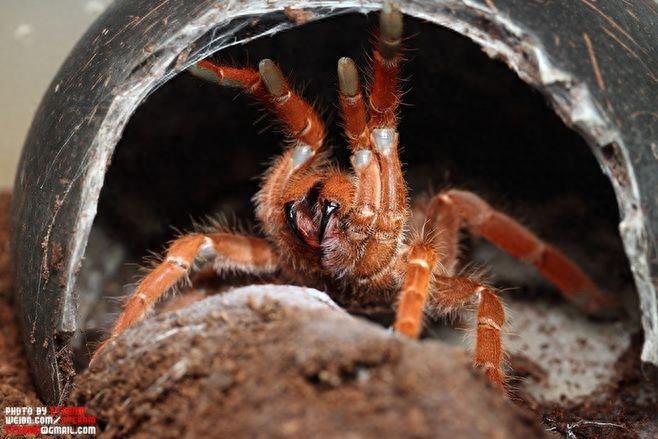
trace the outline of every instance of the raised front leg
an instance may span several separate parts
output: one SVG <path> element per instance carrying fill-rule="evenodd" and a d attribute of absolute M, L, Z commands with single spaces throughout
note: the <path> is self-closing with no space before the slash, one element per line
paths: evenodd
<path fill-rule="evenodd" d="M 396 111 L 399 102 L 398 77 L 399 48 L 402 30 L 402 14 L 396 6 L 386 3 L 381 12 L 378 42 L 373 50 L 374 64 L 373 80 L 366 98 L 359 82 L 358 70 L 350 58 L 341 58 L 338 63 L 339 96 L 346 134 L 352 154 L 351 160 L 354 173 L 352 199 L 349 205 L 341 204 L 343 211 L 348 212 L 350 218 L 347 228 L 354 244 L 351 254 L 343 258 L 350 266 L 350 273 L 357 282 L 384 287 L 392 266 L 396 263 L 399 250 L 404 236 L 405 222 L 408 216 L 407 188 L 403 177 L 398 152 L 399 137 L 397 129 Z"/>
<path fill-rule="evenodd" d="M 115 323 L 111 332 L 110 338 L 101 344 L 92 357 L 93 362 L 104 346 L 141 318 L 152 308 L 156 301 L 182 280 L 186 279 L 197 258 L 213 262 L 215 271 L 219 273 L 226 270 L 232 270 L 252 274 L 260 274 L 273 273 L 277 268 L 277 257 L 267 242 L 261 239 L 228 233 L 215 233 L 207 235 L 197 234 L 190 234 L 174 240 L 169 247 L 165 259 L 140 281 L 133 294 L 126 303 L 123 311 Z"/>
<path fill-rule="evenodd" d="M 385 235 L 397 237 L 407 212 L 407 192 L 401 169 L 398 151 L 399 139 L 396 116 L 400 95 L 398 83 L 401 38 L 403 25 L 401 12 L 395 5 L 386 2 L 380 14 L 380 23 L 378 41 L 373 50 L 373 80 L 369 90 L 367 105 L 359 81 L 357 68 L 350 58 L 340 58 L 338 65 L 338 72 L 341 108 L 347 137 L 352 151 L 352 163 L 356 177 L 354 206 L 355 212 L 355 226 L 360 227 L 374 227 Z"/>
<path fill-rule="evenodd" d="M 312 152 L 316 152 L 322 147 L 325 134 L 324 125 L 314 108 L 293 90 L 276 64 L 268 59 L 264 59 L 259 63 L 258 70 L 250 68 L 238 68 L 214 64 L 208 60 L 203 60 L 196 64 L 199 68 L 210 71 L 216 76 L 219 83 L 223 85 L 241 88 L 255 97 L 259 100 L 278 117 L 291 140 L 309 147 Z"/>
<path fill-rule="evenodd" d="M 282 197 L 291 180 L 298 175 L 318 164 L 324 142 L 325 132 L 324 124 L 312 106 L 294 91 L 276 64 L 267 58 L 259 63 L 258 70 L 247 68 L 236 68 L 214 64 L 208 60 L 200 61 L 197 66 L 214 74 L 220 84 L 241 88 L 254 96 L 279 119 L 291 144 L 290 148 L 286 149 L 280 157 L 273 162 L 263 179 L 263 184 L 255 199 L 257 203 L 256 213 L 266 232 L 271 235 L 284 225 L 284 219 L 281 214 L 283 201 Z"/>

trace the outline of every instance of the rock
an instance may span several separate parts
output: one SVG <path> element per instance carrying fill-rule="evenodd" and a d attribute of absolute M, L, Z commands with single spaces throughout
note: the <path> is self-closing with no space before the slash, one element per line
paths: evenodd
<path fill-rule="evenodd" d="M 78 376 L 69 404 L 85 406 L 87 413 L 96 416 L 107 437 L 256 437 L 536 437 L 545 434 L 532 415 L 515 406 L 488 384 L 482 375 L 471 367 L 471 361 L 464 352 L 433 341 L 419 342 L 407 339 L 349 315 L 334 305 L 323 293 L 303 288 L 283 286 L 252 286 L 203 300 L 179 311 L 166 313 L 139 323 L 110 344 L 90 369 Z"/>

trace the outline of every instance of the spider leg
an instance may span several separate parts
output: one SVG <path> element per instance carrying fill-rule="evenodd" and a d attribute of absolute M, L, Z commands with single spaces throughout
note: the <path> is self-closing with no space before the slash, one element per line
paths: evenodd
<path fill-rule="evenodd" d="M 503 307 L 497 295 L 487 286 L 462 277 L 453 277 L 436 274 L 443 272 L 442 265 L 437 265 L 438 257 L 435 244 L 426 241 L 410 245 L 407 257 L 407 268 L 400 295 L 394 326 L 395 330 L 416 339 L 422 330 L 423 312 L 429 300 L 444 312 L 460 308 L 468 304 L 475 295 L 478 299 L 476 342 L 474 364 L 484 370 L 485 374 L 494 385 L 504 391 L 503 352 L 500 332 L 505 319 Z M 429 293 L 432 281 L 442 288 L 430 297 Z"/>
<path fill-rule="evenodd" d="M 105 344 L 115 338 L 127 328 L 142 318 L 155 302 L 179 282 L 187 277 L 193 267 L 194 261 L 199 257 L 214 259 L 214 267 L 217 272 L 231 269 L 254 274 L 261 274 L 274 272 L 277 268 L 277 257 L 265 240 L 258 238 L 228 233 L 214 233 L 205 235 L 201 234 L 192 234 L 183 236 L 173 241 L 169 247 L 164 261 L 155 267 L 146 277 L 141 280 L 133 294 L 126 303 L 123 311 L 113 326 L 110 337 L 98 347 L 92 358 L 92 362 L 101 351 Z"/>
<path fill-rule="evenodd" d="M 221 85 L 240 87 L 257 98 L 268 108 L 272 110 L 283 124 L 289 136 L 299 145 L 304 145 L 310 149 L 309 154 L 314 154 L 321 149 L 325 135 L 324 124 L 312 106 L 298 95 L 289 85 L 279 68 L 274 62 L 268 59 L 264 59 L 259 63 L 258 70 L 247 68 L 237 68 L 219 65 L 207 60 L 200 61 L 196 66 L 214 73 Z"/>
<path fill-rule="evenodd" d="M 435 196 L 430 202 L 428 214 L 435 227 L 447 229 L 447 236 L 449 240 L 447 265 L 455 266 L 457 247 L 457 234 L 455 230 L 465 226 L 472 232 L 485 238 L 514 257 L 532 263 L 543 276 L 553 283 L 562 293 L 567 298 L 589 312 L 595 312 L 614 305 L 614 300 L 599 290 L 595 284 L 582 270 L 578 265 L 557 249 L 542 240 L 529 230 L 510 217 L 494 209 L 478 196 L 470 192 L 457 190 L 449 190 Z"/>
<path fill-rule="evenodd" d="M 373 50 L 373 80 L 369 95 L 369 125 L 371 143 L 375 147 L 380 164 L 382 185 L 381 202 L 381 213 L 377 225 L 379 229 L 388 231 L 398 229 L 406 216 L 407 202 L 407 194 L 398 153 L 397 109 L 400 102 L 399 79 L 400 49 L 402 40 L 403 20 L 400 10 L 392 2 L 385 2 L 380 14 L 378 44 Z"/>
<path fill-rule="evenodd" d="M 422 330 L 423 312 L 428 296 L 432 272 L 438 259 L 435 247 L 428 243 L 422 242 L 410 246 L 407 256 L 407 267 L 399 298 L 394 326 L 395 330 L 413 338 L 417 338 Z"/>
<path fill-rule="evenodd" d="M 339 101 L 343 118 L 345 133 L 349 141 L 352 151 L 370 147 L 369 128 L 367 125 L 367 114 L 362 89 L 359 82 L 358 71 L 354 62 L 351 58 L 343 57 L 338 61 Z"/>
<path fill-rule="evenodd" d="M 220 84 L 239 87 L 252 94 L 277 116 L 293 143 L 293 147 L 286 150 L 270 167 L 263 179 L 264 183 L 256 197 L 256 213 L 266 232 L 273 233 L 283 225 L 282 210 L 282 196 L 293 175 L 302 173 L 316 163 L 324 142 L 325 132 L 324 124 L 315 110 L 291 88 L 279 68 L 270 59 L 264 59 L 259 64 L 258 70 L 247 68 L 234 68 L 215 64 L 207 60 L 200 61 L 196 66 L 214 73 Z"/>
<path fill-rule="evenodd" d="M 454 275 L 456 271 L 459 254 L 459 233 L 462 226 L 462 220 L 458 213 L 454 204 L 446 201 L 446 199 L 439 196 L 435 196 L 430 201 L 425 211 L 421 212 L 421 218 L 423 218 L 423 222 L 428 221 L 431 230 L 438 231 L 436 238 L 441 247 L 441 262 L 448 275 Z"/>
<path fill-rule="evenodd" d="M 397 128 L 397 110 L 400 102 L 399 77 L 399 65 L 402 59 L 400 52 L 402 40 L 403 22 L 402 15 L 397 6 L 390 2 L 385 3 L 380 13 L 378 42 L 373 49 L 373 81 L 369 91 L 368 105 L 369 109 L 369 120 L 365 121 L 367 117 L 362 91 L 359 83 L 357 70 L 352 59 L 345 57 L 340 59 L 338 65 L 338 71 L 340 95 L 340 102 L 347 136 L 353 148 L 364 147 L 369 141 L 369 133 L 374 128 Z"/>
<path fill-rule="evenodd" d="M 380 14 L 378 42 L 373 51 L 373 81 L 369 96 L 370 119 L 369 124 L 371 128 L 382 127 L 397 127 L 397 109 L 400 102 L 400 94 L 398 82 L 399 68 L 401 59 L 400 50 L 402 41 L 403 21 L 401 12 L 395 4 L 386 1 Z"/>
<path fill-rule="evenodd" d="M 380 164 L 377 156 L 378 152 L 371 141 L 370 130 L 366 121 L 367 115 L 359 81 L 357 69 L 353 60 L 345 57 L 340 59 L 338 63 L 339 95 L 345 128 L 352 153 L 351 161 L 355 176 L 355 187 L 353 204 L 354 212 L 354 223 L 357 228 L 365 229 L 373 225 L 381 206 L 382 181 Z"/>
<path fill-rule="evenodd" d="M 384 234 L 389 234 L 396 237 L 404 220 L 407 207 L 406 190 L 398 154 L 397 109 L 399 102 L 398 77 L 402 28 L 402 15 L 398 8 L 391 3 L 386 2 L 380 14 L 380 26 L 377 46 L 373 49 L 374 67 L 372 86 L 369 91 L 368 108 L 367 112 L 354 62 L 348 58 L 340 58 L 338 65 L 338 71 L 341 108 L 345 125 L 345 129 L 352 151 L 352 163 L 356 175 L 355 200 L 355 223 L 359 226 L 367 227 L 373 225 Z"/>
<path fill-rule="evenodd" d="M 239 68 L 215 64 L 211 61 L 205 59 L 198 62 L 195 67 L 211 72 L 215 77 L 218 83 L 223 86 L 241 88 L 263 102 L 267 102 L 268 94 L 262 82 L 258 71 L 251 68 Z"/>
<path fill-rule="evenodd" d="M 504 309 L 498 296 L 487 287 L 481 286 L 479 287 L 480 300 L 477 313 L 477 328 L 475 354 L 474 362 L 476 366 L 484 369 L 486 375 L 494 385 L 505 391 L 505 375 L 503 369 L 503 360 L 504 356 L 503 352 L 501 334 L 500 334 L 505 318 Z"/>
<path fill-rule="evenodd" d="M 321 148 L 325 136 L 324 125 L 313 107 L 292 90 L 279 68 L 274 62 L 268 59 L 263 59 L 259 64 L 259 72 L 261 79 L 270 95 L 270 102 L 275 112 L 289 130 L 289 135 L 298 142 L 308 146 L 314 155 Z"/>
<path fill-rule="evenodd" d="M 474 362 L 475 366 L 484 370 L 485 374 L 495 386 L 505 391 L 505 374 L 503 368 L 504 354 L 502 346 L 501 329 L 505 320 L 505 314 L 503 306 L 498 296 L 487 286 L 464 277 L 436 276 L 435 281 L 439 289 L 432 297 L 431 301 L 437 304 L 444 312 L 460 308 L 466 305 L 475 297 L 477 302 L 476 342 L 475 347 Z"/>
<path fill-rule="evenodd" d="M 349 204 L 349 232 L 357 244 L 354 249 L 353 275 L 361 281 L 372 283 L 382 281 L 380 275 L 395 263 L 403 240 L 408 208 L 407 192 L 398 155 L 398 145 L 399 139 L 395 114 L 399 100 L 397 66 L 400 59 L 398 52 L 402 30 L 402 15 L 397 7 L 387 2 L 380 14 L 379 42 L 374 51 L 375 64 L 374 80 L 367 106 L 364 100 L 356 66 L 350 58 L 341 58 L 338 63 L 339 97 L 346 135 L 352 152 L 351 161 L 354 174 L 352 200 Z"/>

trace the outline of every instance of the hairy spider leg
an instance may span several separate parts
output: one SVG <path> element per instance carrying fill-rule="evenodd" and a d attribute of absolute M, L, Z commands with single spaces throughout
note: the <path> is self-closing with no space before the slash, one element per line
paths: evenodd
<path fill-rule="evenodd" d="M 422 241 L 411 245 L 408 251 L 406 262 L 407 266 L 403 284 L 399 296 L 394 326 L 395 330 L 402 333 L 411 338 L 418 338 L 422 329 L 423 313 L 427 300 L 433 271 L 438 259 L 435 246 L 431 243 Z"/>
<path fill-rule="evenodd" d="M 323 146 L 325 131 L 324 125 L 314 108 L 293 90 L 276 64 L 267 58 L 259 62 L 258 71 L 248 68 L 239 69 L 218 65 L 206 60 L 200 61 L 197 65 L 202 68 L 214 72 L 221 84 L 240 87 L 253 95 L 275 114 L 282 124 L 292 143 L 292 148 L 287 149 L 273 164 L 263 178 L 264 184 L 257 197 L 257 215 L 268 232 L 274 232 L 281 224 L 281 210 L 282 196 L 292 176 L 308 169 L 314 162 Z"/>
<path fill-rule="evenodd" d="M 228 87 L 237 87 L 242 89 L 264 102 L 268 102 L 269 93 L 262 82 L 258 71 L 251 68 L 239 68 L 215 64 L 211 61 L 206 59 L 198 62 L 196 67 L 212 72 L 220 85 Z"/>
<path fill-rule="evenodd" d="M 356 66 L 350 58 L 341 58 L 338 63 L 339 95 L 345 130 L 352 153 L 352 167 L 355 175 L 354 194 L 350 226 L 353 236 L 367 236 L 361 243 L 357 253 L 361 256 L 354 261 L 353 274 L 359 281 L 377 284 L 391 281 L 390 272 L 397 260 L 396 256 L 402 244 L 404 225 L 408 211 L 407 194 L 398 154 L 398 142 L 397 121 L 395 117 L 382 117 L 382 114 L 395 115 L 399 101 L 398 78 L 399 49 L 402 29 L 402 14 L 396 6 L 386 3 L 380 14 L 379 42 L 373 50 L 375 59 L 374 74 L 367 106 L 364 100 Z"/>
<path fill-rule="evenodd" d="M 367 148 L 369 143 L 369 129 L 367 125 L 367 113 L 362 89 L 359 80 L 358 71 L 353 59 L 346 57 L 342 57 L 338 62 L 337 70 L 339 85 L 339 101 L 341 110 L 345 133 L 353 152 L 362 149 Z"/>
<path fill-rule="evenodd" d="M 504 309 L 499 297 L 490 289 L 480 284 L 476 289 L 476 294 L 479 294 L 479 301 L 477 313 L 477 322 L 475 355 L 474 362 L 476 366 L 482 368 L 489 379 L 493 384 L 504 392 L 505 390 L 505 376 L 503 368 L 504 354 L 502 344 L 501 329 L 505 321 L 505 314 Z M 454 281 L 457 278 L 449 278 Z M 456 291 L 456 289 L 451 289 L 451 291 Z"/>
<path fill-rule="evenodd" d="M 373 225 L 381 205 L 381 198 L 382 186 L 380 165 L 377 156 L 377 151 L 371 141 L 369 128 L 366 121 L 367 115 L 357 69 L 352 59 L 345 57 L 338 61 L 339 96 L 345 131 L 352 154 L 351 161 L 355 177 L 354 199 L 352 205 L 354 212 L 354 226 L 359 229 L 365 230 Z"/>
<path fill-rule="evenodd" d="M 497 294 L 488 286 L 464 277 L 457 277 L 437 275 L 434 279 L 433 293 L 429 300 L 429 305 L 447 313 L 460 309 L 472 303 L 477 304 L 476 339 L 474 357 L 474 365 L 484 370 L 485 374 L 494 385 L 504 391 L 505 387 L 505 375 L 503 367 L 504 355 L 502 344 L 501 330 L 505 321 L 505 312 L 502 304 Z"/>
<path fill-rule="evenodd" d="M 433 239 L 426 238 L 420 242 L 410 246 L 407 257 L 407 268 L 399 300 L 394 326 L 395 330 L 416 339 L 422 331 L 424 311 L 427 305 L 436 307 L 445 313 L 462 308 L 475 299 L 478 305 L 477 312 L 476 342 L 474 358 L 474 364 L 484 370 L 485 374 L 494 385 L 504 391 L 505 375 L 503 369 L 504 354 L 502 347 L 501 331 L 505 318 L 504 309 L 497 295 L 487 286 L 466 278 L 438 275 L 443 269 L 438 262 L 437 246 Z"/>
<path fill-rule="evenodd" d="M 368 123 L 371 143 L 376 151 L 381 170 L 381 206 L 377 221 L 377 229 L 385 233 L 390 233 L 401 228 L 408 213 L 407 191 L 402 172 L 398 149 L 399 137 L 397 129 L 397 112 L 400 101 L 399 78 L 399 65 L 402 58 L 400 54 L 403 26 L 403 19 L 400 10 L 393 3 L 385 2 L 380 14 L 378 42 L 373 49 L 373 80 L 369 93 L 369 118 Z"/>
<path fill-rule="evenodd" d="M 402 59 L 400 52 L 402 41 L 403 23 L 402 14 L 396 5 L 386 1 L 380 14 L 378 42 L 373 49 L 373 80 L 369 95 L 370 119 L 370 127 L 397 127 L 397 111 L 400 100 L 400 94 L 398 80 L 400 63 Z"/>
<path fill-rule="evenodd" d="M 448 190 L 437 195 L 429 202 L 428 215 L 434 226 L 448 232 L 444 234 L 447 241 L 447 256 L 445 265 L 453 268 L 456 262 L 458 229 L 465 227 L 473 233 L 485 238 L 509 254 L 519 259 L 533 264 L 543 276 L 556 286 L 564 296 L 588 312 L 596 312 L 615 305 L 613 298 L 600 291 L 593 281 L 588 277 L 578 265 L 557 249 L 542 240 L 529 230 L 510 217 L 494 209 L 485 201 L 475 194 L 460 190 Z"/>
<path fill-rule="evenodd" d="M 197 234 L 189 234 L 176 239 L 169 245 L 165 259 L 141 280 L 134 292 L 125 305 L 123 311 L 113 326 L 110 337 L 98 347 L 91 360 L 94 361 L 107 343 L 115 338 L 127 328 L 142 318 L 152 308 L 156 301 L 182 280 L 187 278 L 197 258 L 213 261 L 215 271 L 219 273 L 229 270 L 238 270 L 245 273 L 256 274 L 273 273 L 277 268 L 277 257 L 265 240 L 259 238 L 227 233 L 214 233 L 209 235 Z"/>
<path fill-rule="evenodd" d="M 308 146 L 313 153 L 317 152 L 322 146 L 325 134 L 323 123 L 311 105 L 304 100 L 291 88 L 275 62 L 264 58 L 259 64 L 258 70 L 247 68 L 237 68 L 219 65 L 207 60 L 200 61 L 197 66 L 213 72 L 221 85 L 241 88 L 256 97 L 268 108 L 272 110 L 283 124 L 287 134 L 294 141 Z"/>

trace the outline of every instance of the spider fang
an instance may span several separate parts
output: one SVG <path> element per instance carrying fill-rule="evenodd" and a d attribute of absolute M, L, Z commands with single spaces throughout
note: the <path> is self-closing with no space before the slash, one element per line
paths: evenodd
<path fill-rule="evenodd" d="M 297 222 L 296 214 L 297 210 L 296 203 L 292 201 L 285 204 L 285 214 L 287 223 L 289 227 L 295 236 L 302 242 L 304 242 L 304 239 L 298 227 Z"/>
<path fill-rule="evenodd" d="M 319 236 L 318 241 L 321 243 L 324 237 L 325 233 L 329 220 L 335 211 L 339 208 L 339 204 L 335 202 L 331 201 L 327 201 L 323 207 L 322 216 L 321 222 L 319 230 Z"/>

